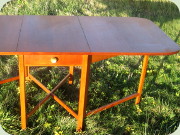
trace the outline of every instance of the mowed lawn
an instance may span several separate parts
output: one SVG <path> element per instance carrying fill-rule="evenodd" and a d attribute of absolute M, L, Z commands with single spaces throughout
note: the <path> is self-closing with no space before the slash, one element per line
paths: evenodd
<path fill-rule="evenodd" d="M 16 135 L 167 135 L 175 131 L 179 124 L 180 120 L 180 56 L 178 54 L 169 56 L 154 56 L 150 57 L 148 69 L 141 102 L 139 105 L 134 105 L 134 99 L 109 109 L 88 117 L 85 120 L 86 127 L 84 132 L 76 133 L 76 120 L 52 99 L 48 100 L 37 112 L 28 119 L 28 128 L 24 131 L 21 130 L 20 125 L 19 90 L 18 85 L 18 81 L 0 85 L 0 122 L 2 126 L 8 133 Z M 87 3 L 83 0 L 14 0 L 5 5 L 1 11 L 0 15 L 43 15 L 88 16 L 106 16 L 129 17 L 140 17 L 149 19 L 162 29 L 168 36 L 178 44 L 180 44 L 180 14 L 176 5 L 166 0 L 87 0 Z M 117 100 L 135 92 L 138 86 L 140 74 L 142 66 L 142 56 L 119 56 L 95 63 L 91 67 L 91 71 L 90 84 L 88 96 L 89 97 L 87 111 L 89 111 L 106 104 Z M 68 67 L 31 67 L 31 73 L 39 79 L 48 89 L 52 89 L 58 82 L 62 78 L 68 73 Z M 68 82 L 54 93 L 72 108 L 77 112 L 79 83 L 81 67 L 76 67 L 74 84 L 69 87 Z M 0 56 L 0 80 L 18 75 L 18 67 L 17 56 Z M 28 112 L 47 94 L 31 81 L 27 81 L 27 100 Z"/>

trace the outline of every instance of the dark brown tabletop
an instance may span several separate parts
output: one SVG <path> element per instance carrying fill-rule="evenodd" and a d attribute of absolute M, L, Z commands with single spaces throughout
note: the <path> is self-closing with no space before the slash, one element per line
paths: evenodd
<path fill-rule="evenodd" d="M 152 22 L 146 19 L 139 18 L 133 17 L 107 17 L 69 16 L 0 16 L 0 54 L 12 55 L 15 54 L 41 54 L 45 55 L 50 54 L 72 54 L 105 55 L 109 54 L 116 55 L 165 55 L 177 53 L 180 49 L 178 45 L 173 41 L 162 31 Z"/>

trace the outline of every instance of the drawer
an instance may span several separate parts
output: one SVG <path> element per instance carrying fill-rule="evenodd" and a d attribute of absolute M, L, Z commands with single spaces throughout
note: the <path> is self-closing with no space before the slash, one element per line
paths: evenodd
<path fill-rule="evenodd" d="M 82 63 L 82 56 L 80 55 L 24 55 L 24 60 L 25 66 L 80 66 Z"/>

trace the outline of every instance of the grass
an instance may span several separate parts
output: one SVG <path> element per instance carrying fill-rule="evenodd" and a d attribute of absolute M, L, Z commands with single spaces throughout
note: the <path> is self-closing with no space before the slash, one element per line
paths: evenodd
<path fill-rule="evenodd" d="M 38 134 L 39 135 L 69 135 L 73 134 L 78 135 L 151 135 L 167 135 L 175 131 L 178 126 L 180 119 L 180 72 L 179 68 L 180 56 L 177 54 L 170 56 L 154 56 L 150 58 L 142 99 L 140 105 L 134 105 L 134 99 L 97 114 L 87 117 L 85 121 L 86 125 L 85 131 L 81 133 L 75 132 L 76 124 L 76 120 L 72 117 L 61 107 L 57 103 L 51 99 L 36 112 L 28 121 L 28 129 L 23 132 L 20 128 L 19 90 L 17 81 L 0 85 L 0 122 L 4 129 L 11 134 L 30 135 Z M 122 16 L 126 17 L 130 16 L 147 18 L 151 20 L 156 24 L 172 39 L 180 45 L 180 15 L 176 6 L 172 3 L 166 0 L 90 0 L 87 3 L 82 0 L 15 0 L 6 4 L 0 13 L 2 15 L 76 15 L 99 16 Z M 88 111 L 111 102 L 119 99 L 136 91 L 138 85 L 141 68 L 141 56 L 119 56 L 96 63 L 91 66 L 91 75 L 89 93 L 89 100 L 87 108 Z M 30 71 L 50 89 L 54 87 L 57 83 L 68 71 L 68 67 L 32 67 Z M 80 67 L 76 67 L 75 72 L 75 83 L 71 86 L 66 84 L 55 93 L 77 112 L 79 81 Z M 17 56 L 0 56 L 0 78 L 1 80 L 18 74 L 17 60 Z M 27 82 L 27 92 L 28 110 L 37 104 L 40 99 L 46 94 L 41 90 L 33 82 Z"/>

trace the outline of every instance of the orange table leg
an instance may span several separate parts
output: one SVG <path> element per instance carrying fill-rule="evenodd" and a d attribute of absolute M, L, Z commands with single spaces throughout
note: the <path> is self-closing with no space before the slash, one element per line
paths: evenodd
<path fill-rule="evenodd" d="M 81 75 L 80 89 L 79 98 L 78 114 L 78 116 L 77 131 L 81 131 L 83 127 L 83 122 L 86 115 L 86 106 L 87 100 L 88 86 L 89 78 L 89 74 L 91 59 L 93 57 L 86 55 L 84 55 L 83 58 L 82 66 Z"/>
<path fill-rule="evenodd" d="M 135 104 L 138 104 L 140 102 L 141 94 L 142 94 L 142 90 L 145 78 L 147 67 L 148 63 L 148 59 L 149 57 L 150 56 L 146 55 L 144 57 L 142 70 L 141 74 L 140 81 L 138 89 L 138 94 L 139 94 L 136 99 Z"/>
<path fill-rule="evenodd" d="M 70 66 L 69 69 L 69 73 L 70 75 L 69 80 L 69 84 L 73 84 L 73 78 L 74 70 L 74 66 Z"/>
<path fill-rule="evenodd" d="M 26 80 L 27 80 L 31 79 L 29 77 L 29 73 L 30 71 L 29 66 L 25 66 L 25 74 Z"/>
<path fill-rule="evenodd" d="M 26 116 L 26 102 L 25 87 L 25 70 L 24 61 L 24 57 L 23 55 L 19 55 L 19 72 L 20 88 L 20 98 L 21 114 L 21 125 L 22 129 L 26 129 L 26 119 L 27 121 Z"/>

